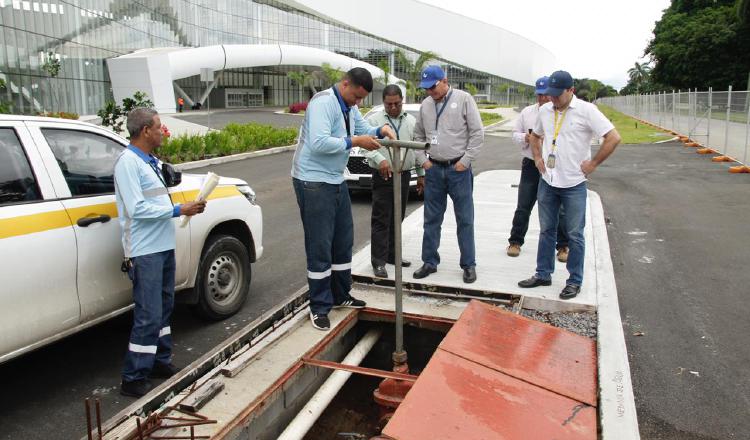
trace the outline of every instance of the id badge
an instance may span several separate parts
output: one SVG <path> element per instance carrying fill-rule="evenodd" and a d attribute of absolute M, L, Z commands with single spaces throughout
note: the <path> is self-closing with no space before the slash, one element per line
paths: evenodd
<path fill-rule="evenodd" d="M 550 169 L 554 169 L 556 161 L 554 160 L 556 159 L 554 154 L 552 153 L 550 154 L 549 154 L 546 165 L 546 167 Z"/>
<path fill-rule="evenodd" d="M 431 138 L 430 144 L 433 145 L 438 145 L 438 139 L 437 135 L 433 135 Z"/>

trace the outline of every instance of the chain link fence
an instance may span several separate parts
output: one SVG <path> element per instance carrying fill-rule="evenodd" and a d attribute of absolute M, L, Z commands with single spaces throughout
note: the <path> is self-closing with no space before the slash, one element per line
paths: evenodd
<path fill-rule="evenodd" d="M 688 137 L 698 143 L 747 166 L 748 160 L 748 143 L 750 139 L 750 93 L 746 91 L 733 91 L 730 86 L 729 91 L 703 91 L 693 90 L 601 98 L 599 102 L 626 114 Z"/>

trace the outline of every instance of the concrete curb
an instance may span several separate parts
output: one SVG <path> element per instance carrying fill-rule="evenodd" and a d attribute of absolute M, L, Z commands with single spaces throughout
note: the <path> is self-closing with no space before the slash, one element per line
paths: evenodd
<path fill-rule="evenodd" d="M 206 166 L 222 164 L 252 158 L 282 153 L 295 150 L 297 145 L 297 144 L 287 146 L 275 147 L 251 152 L 235 154 L 236 155 L 225 156 L 179 164 L 173 165 L 176 169 L 181 171 L 204 167 Z"/>
<path fill-rule="evenodd" d="M 636 440 L 640 438 L 627 350 L 619 307 L 617 291 L 603 207 L 599 196 L 596 192 L 588 191 L 590 201 L 592 225 L 596 258 L 595 262 L 597 283 L 597 305 L 598 319 L 597 338 L 599 401 L 599 410 L 602 439 L 623 439 Z"/>
<path fill-rule="evenodd" d="M 275 111 L 274 114 L 290 116 L 293 116 L 304 117 L 304 113 L 300 114 L 301 113 L 290 113 L 283 111 Z"/>

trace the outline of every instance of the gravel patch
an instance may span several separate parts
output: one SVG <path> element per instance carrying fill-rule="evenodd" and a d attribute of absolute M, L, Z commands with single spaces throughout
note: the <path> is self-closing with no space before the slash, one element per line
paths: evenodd
<path fill-rule="evenodd" d="M 594 312 L 585 313 L 571 312 L 549 312 L 523 309 L 520 315 L 570 331 L 579 335 L 593 339 L 597 339 L 597 314 Z"/>

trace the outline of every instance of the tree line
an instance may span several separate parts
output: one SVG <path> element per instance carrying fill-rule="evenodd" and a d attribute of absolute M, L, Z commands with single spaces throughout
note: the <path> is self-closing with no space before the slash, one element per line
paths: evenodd
<path fill-rule="evenodd" d="M 644 51 L 645 63 L 636 63 L 628 72 L 630 82 L 619 92 L 623 94 L 644 93 L 693 88 L 706 89 L 710 87 L 721 90 L 727 89 L 730 85 L 737 90 L 746 90 L 750 77 L 750 11 L 750 0 L 673 0 L 660 19 L 655 24 L 654 35 Z"/>

